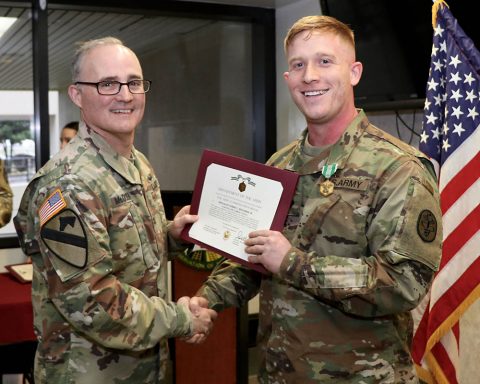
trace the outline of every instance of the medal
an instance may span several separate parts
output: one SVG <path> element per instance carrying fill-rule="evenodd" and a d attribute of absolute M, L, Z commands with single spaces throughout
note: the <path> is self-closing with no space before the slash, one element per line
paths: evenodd
<path fill-rule="evenodd" d="M 322 195 L 326 197 L 333 193 L 334 188 L 334 184 L 330 180 L 326 180 L 320 184 L 319 190 Z"/>
<path fill-rule="evenodd" d="M 335 164 L 326 165 L 322 167 L 322 172 L 321 170 L 322 175 L 327 179 L 321 183 L 320 182 L 319 191 L 322 195 L 326 197 L 333 193 L 334 189 L 334 183 L 328 179 L 332 176 L 333 176 L 336 171 L 338 166 L 337 163 L 333 163 Z"/>

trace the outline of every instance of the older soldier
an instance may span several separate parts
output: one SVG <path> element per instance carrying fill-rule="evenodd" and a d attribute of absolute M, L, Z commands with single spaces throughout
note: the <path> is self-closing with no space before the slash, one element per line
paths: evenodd
<path fill-rule="evenodd" d="M 146 93 L 151 83 L 144 79 L 139 61 L 134 53 L 117 39 L 105 38 L 84 43 L 76 53 L 73 69 L 73 84 L 68 89 L 71 100 L 80 108 L 82 121 L 77 138 L 43 167 L 27 187 L 15 222 L 23 250 L 32 258 L 34 272 L 32 294 L 35 330 L 39 341 L 35 364 L 35 383 L 102 383 L 159 383 L 164 376 L 168 337 L 183 337 L 208 333 L 216 313 L 211 310 L 203 310 L 192 316 L 185 298 L 177 304 L 167 301 L 167 255 L 183 248 L 178 241 L 179 235 L 185 224 L 195 221 L 196 217 L 188 214 L 190 208 L 185 206 L 171 223 L 166 220 L 160 194 L 159 183 L 148 160 L 133 147 L 134 132 L 143 117 Z"/>
<path fill-rule="evenodd" d="M 12 200 L 13 196 L 12 191 L 9 184 L 3 160 L 0 159 L 0 228 L 3 227 L 10 221 L 12 212 Z"/>
<path fill-rule="evenodd" d="M 313 16 L 299 19 L 289 31 L 285 41 L 288 69 L 284 76 L 294 102 L 306 118 L 307 128 L 298 139 L 272 156 L 268 163 L 276 167 L 300 173 L 300 178 L 283 233 L 266 230 L 253 231 L 245 242 L 250 262 L 263 264 L 272 274 L 262 277 L 250 270 L 228 263 L 219 266 L 198 294 L 207 299 L 212 308 L 220 310 L 227 306 L 242 305 L 260 289 L 259 333 L 262 361 L 259 379 L 261 383 L 417 383 L 409 350 L 409 342 L 412 335 L 412 319 L 409 311 L 417 305 L 427 292 L 441 255 L 441 215 L 433 167 L 423 154 L 372 125 L 363 111 L 355 108 L 353 88 L 359 81 L 362 73 L 362 63 L 355 61 L 354 36 L 348 26 L 331 17 Z M 191 305 L 198 305 L 199 299 L 192 299 Z"/>

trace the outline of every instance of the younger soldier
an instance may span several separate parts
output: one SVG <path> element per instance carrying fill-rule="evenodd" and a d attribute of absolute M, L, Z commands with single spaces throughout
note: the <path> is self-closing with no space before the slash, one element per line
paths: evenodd
<path fill-rule="evenodd" d="M 438 191 L 432 165 L 423 154 L 372 125 L 363 111 L 355 108 L 353 87 L 360 81 L 363 65 L 355 59 L 354 34 L 347 25 L 331 17 L 312 16 L 297 20 L 284 40 L 289 69 L 284 76 L 294 102 L 305 117 L 307 126 L 300 138 L 272 156 L 267 164 L 301 174 L 283 232 L 265 230 L 253 231 L 245 242 L 250 262 L 261 264 L 271 272 L 271 276 L 260 276 L 251 270 L 227 262 L 217 268 L 198 294 L 208 299 L 210 306 L 217 310 L 233 305 L 240 306 L 260 291 L 259 340 L 262 361 L 259 376 L 260 383 L 417 383 L 409 350 L 412 327 L 411 311 L 426 294 L 440 261 L 442 233 Z M 197 299 L 192 299 L 191 305 L 198 305 Z"/>

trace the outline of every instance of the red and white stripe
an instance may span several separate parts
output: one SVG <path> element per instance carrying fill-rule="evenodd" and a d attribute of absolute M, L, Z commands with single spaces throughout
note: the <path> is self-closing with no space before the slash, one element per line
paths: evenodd
<path fill-rule="evenodd" d="M 475 131 L 444 163 L 440 170 L 439 185 L 441 199 L 443 230 L 443 251 L 441 264 L 433 282 L 430 293 L 413 313 L 416 323 L 412 353 L 415 361 L 422 361 L 418 371 L 423 380 L 432 383 L 458 383 L 457 377 L 459 353 L 459 319 L 472 303 L 480 297 L 480 135 L 480 126 Z"/>

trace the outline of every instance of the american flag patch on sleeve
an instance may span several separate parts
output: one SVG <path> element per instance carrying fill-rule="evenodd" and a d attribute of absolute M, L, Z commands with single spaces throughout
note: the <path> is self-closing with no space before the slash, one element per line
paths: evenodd
<path fill-rule="evenodd" d="M 52 217 L 59 212 L 65 207 L 66 207 L 66 203 L 60 190 L 61 189 L 56 189 L 47 199 L 42 205 L 39 210 L 40 227 Z"/>

